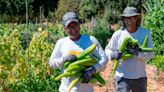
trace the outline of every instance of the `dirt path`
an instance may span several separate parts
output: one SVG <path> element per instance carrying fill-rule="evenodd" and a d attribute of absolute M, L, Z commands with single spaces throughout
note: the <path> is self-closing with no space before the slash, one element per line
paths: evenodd
<path fill-rule="evenodd" d="M 147 73 L 148 77 L 148 88 L 147 86 L 148 92 L 164 92 L 164 72 L 157 72 L 157 70 L 154 66 L 150 65 L 147 65 L 146 68 Z M 101 74 L 106 81 L 106 85 L 102 87 L 96 86 L 94 88 L 95 92 L 115 92 L 115 87 L 114 89 L 113 81 L 112 77 L 109 76 L 112 75 L 108 73 L 111 73 L 112 64 L 110 61 L 107 65 L 105 70 L 101 72 Z"/>

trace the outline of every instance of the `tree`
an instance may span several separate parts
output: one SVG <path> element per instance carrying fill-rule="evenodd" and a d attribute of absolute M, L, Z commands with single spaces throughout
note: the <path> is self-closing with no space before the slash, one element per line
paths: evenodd
<path fill-rule="evenodd" d="M 22 21 L 21 22 L 25 21 L 26 11 L 26 1 L 27 1 L 28 5 L 29 20 L 30 19 L 35 18 L 42 15 L 40 15 L 40 10 L 43 11 L 43 14 L 46 18 L 49 14 L 49 12 L 54 12 L 55 8 L 57 8 L 57 6 L 58 0 L 5 0 L 0 0 L 0 14 L 1 18 L 0 23 L 1 21 L 4 22 L 10 22 L 14 20 L 14 22 L 18 22 Z"/>
<path fill-rule="evenodd" d="M 79 0 L 59 0 L 58 7 L 55 13 L 55 16 L 56 20 L 61 20 L 62 15 L 66 12 L 71 11 L 76 12 L 78 15 L 79 11 L 78 13 L 79 9 L 79 2 L 80 4 Z"/>
<path fill-rule="evenodd" d="M 97 13 L 98 7 L 98 2 L 95 2 L 98 0 L 81 0 L 80 7 L 80 13 L 82 17 L 87 18 L 92 18 L 90 17 L 95 16 L 98 12 Z"/>
<path fill-rule="evenodd" d="M 27 0 L 1 0 L 0 3 L 0 16 L 2 16 L 2 21 L 4 17 L 4 22 L 9 20 L 10 21 L 13 20 L 19 20 L 20 19 L 19 16 L 25 16 L 26 11 L 26 7 L 25 2 Z M 34 0 L 28 0 L 29 10 L 31 10 L 30 6 L 32 1 Z M 8 19 L 12 19 L 10 20 Z"/>
<path fill-rule="evenodd" d="M 49 12 L 54 12 L 54 11 L 57 7 L 58 1 L 60 0 L 34 0 L 32 4 L 34 13 L 35 16 L 39 16 L 40 7 L 42 9 L 44 10 L 42 10 L 45 17 L 47 17 L 49 14 Z"/>
<path fill-rule="evenodd" d="M 144 0 L 81 0 L 80 7 L 80 12 L 81 16 L 83 16 L 85 18 L 91 18 L 92 16 L 96 16 L 101 18 L 105 18 L 105 19 L 110 21 L 111 22 L 117 22 L 119 17 L 118 16 L 122 13 L 123 9 L 127 6 L 134 6 L 138 8 L 141 8 L 143 1 Z"/>

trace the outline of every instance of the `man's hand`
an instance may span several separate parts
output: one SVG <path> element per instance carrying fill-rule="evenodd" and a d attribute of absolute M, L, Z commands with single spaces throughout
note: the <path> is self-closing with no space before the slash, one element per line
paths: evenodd
<path fill-rule="evenodd" d="M 138 56 L 139 52 L 139 45 L 131 46 L 132 45 L 127 45 L 127 50 L 128 52 L 133 54 L 137 56 Z"/>
<path fill-rule="evenodd" d="M 122 57 L 122 53 L 120 52 L 112 52 L 110 55 L 111 59 L 120 59 Z"/>
<path fill-rule="evenodd" d="M 63 59 L 64 63 L 66 61 L 71 62 L 76 61 L 76 57 L 77 58 L 75 55 L 68 55 L 67 57 L 66 55 Z"/>
<path fill-rule="evenodd" d="M 93 66 L 85 70 L 84 74 L 82 76 L 83 80 L 82 83 L 88 83 L 92 75 L 93 74 L 97 71 L 96 70 Z"/>

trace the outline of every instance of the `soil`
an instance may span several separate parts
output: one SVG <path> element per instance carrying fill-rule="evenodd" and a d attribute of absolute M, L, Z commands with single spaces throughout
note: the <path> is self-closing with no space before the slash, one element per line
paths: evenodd
<path fill-rule="evenodd" d="M 157 70 L 154 66 L 150 65 L 148 65 L 146 66 L 147 76 L 148 81 L 147 85 L 148 84 L 147 88 L 147 92 L 164 92 L 164 72 Z M 106 81 L 106 85 L 101 87 L 99 86 L 94 86 L 94 88 L 95 92 L 115 92 L 114 82 L 112 77 L 111 76 L 112 64 L 113 63 L 109 61 L 104 71 L 101 72 L 101 74 L 105 80 Z"/>

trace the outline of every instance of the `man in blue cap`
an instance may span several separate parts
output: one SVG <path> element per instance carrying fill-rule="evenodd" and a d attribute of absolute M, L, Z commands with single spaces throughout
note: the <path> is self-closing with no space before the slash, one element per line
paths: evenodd
<path fill-rule="evenodd" d="M 68 34 L 68 37 L 65 37 L 58 40 L 52 53 L 49 62 L 49 64 L 51 68 L 55 68 L 62 67 L 65 61 L 76 61 L 76 55 L 70 54 L 73 52 L 81 52 L 93 44 L 97 44 L 97 46 L 93 53 L 91 54 L 93 55 L 97 57 L 98 57 L 98 62 L 89 68 L 85 70 L 84 74 L 80 77 L 84 79 L 83 80 L 82 83 L 79 83 L 72 88 L 71 92 L 94 92 L 93 87 L 94 86 L 90 83 L 88 83 L 90 78 L 92 74 L 97 72 L 100 71 L 105 68 L 107 62 L 107 58 L 100 44 L 96 38 L 92 36 L 89 36 L 84 34 L 80 34 L 80 27 L 79 20 L 77 16 L 74 12 L 68 12 L 64 14 L 62 18 L 62 24 L 63 22 L 65 32 Z M 65 77 L 61 79 L 61 86 L 60 84 L 59 91 L 62 92 L 67 92 L 69 86 L 72 80 L 75 78 Z M 65 69 L 62 69 L 62 72 L 65 72 Z"/>
<path fill-rule="evenodd" d="M 126 7 L 124 10 L 122 15 L 123 27 L 117 31 L 113 34 L 111 39 L 105 49 L 105 53 L 106 53 L 109 59 L 116 59 L 120 61 L 119 62 L 119 64 L 116 70 L 116 72 L 114 78 L 115 82 L 116 92 L 147 92 L 147 77 L 145 68 L 146 66 L 146 61 L 154 57 L 154 53 L 152 52 L 140 52 L 139 49 L 139 45 L 141 45 L 143 42 L 147 34 L 148 38 L 147 47 L 149 48 L 153 48 L 152 39 L 152 37 L 149 31 L 139 26 L 137 22 L 138 22 L 138 18 L 137 17 L 139 14 L 136 8 L 134 7 Z M 134 55 L 133 58 L 131 58 L 126 60 L 119 60 L 121 55 L 122 57 L 122 52 L 119 51 L 119 49 L 122 43 L 127 36 L 130 36 L 132 40 L 133 39 L 137 39 L 139 44 L 134 46 L 133 47 L 129 45 L 126 47 L 128 52 Z"/>

